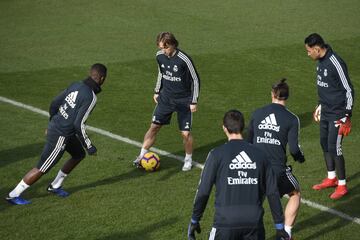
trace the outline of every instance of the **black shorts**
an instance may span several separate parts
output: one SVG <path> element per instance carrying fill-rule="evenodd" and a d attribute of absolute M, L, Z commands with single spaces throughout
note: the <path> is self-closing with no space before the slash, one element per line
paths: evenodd
<path fill-rule="evenodd" d="M 295 190 L 298 191 L 300 191 L 300 186 L 296 178 L 292 173 L 292 169 L 291 166 L 287 166 L 285 171 L 281 173 L 280 174 L 278 177 L 278 186 L 279 192 L 281 197 L 286 194 L 289 194 Z"/>
<path fill-rule="evenodd" d="M 220 228 L 217 229 L 213 227 L 210 233 L 209 240 L 261 240 L 265 240 L 265 232 L 264 227 L 261 227 L 257 228 L 233 228 L 235 229 Z"/>
<path fill-rule="evenodd" d="M 73 159 L 80 160 L 85 157 L 85 152 L 79 139 L 74 135 L 67 137 L 62 136 L 52 131 L 48 131 L 47 137 L 47 141 L 44 148 L 39 161 L 37 167 L 41 172 L 46 173 L 58 162 L 66 150 L 70 155 L 71 155 Z"/>
<path fill-rule="evenodd" d="M 192 113 L 190 110 L 190 102 L 189 98 L 177 99 L 173 99 L 160 95 L 158 98 L 158 103 L 155 108 L 152 119 L 152 123 L 162 125 L 166 125 L 170 123 L 171 117 L 173 112 L 177 112 L 177 118 L 178 122 L 179 130 L 184 131 L 190 131 L 192 126 Z"/>

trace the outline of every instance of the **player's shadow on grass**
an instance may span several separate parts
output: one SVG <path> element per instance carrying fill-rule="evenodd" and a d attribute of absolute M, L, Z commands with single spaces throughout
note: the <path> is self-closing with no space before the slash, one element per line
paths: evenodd
<path fill-rule="evenodd" d="M 113 184 L 122 181 L 126 181 L 126 180 L 144 176 L 146 174 L 143 170 L 134 168 L 128 172 L 119 175 L 106 178 L 98 180 L 99 181 L 92 182 L 77 186 L 71 187 L 67 187 L 66 189 L 70 194 L 86 189 L 93 188 L 101 186 Z"/>
<path fill-rule="evenodd" d="M 183 162 L 170 158 L 166 157 L 166 159 L 165 160 L 162 156 L 162 163 L 163 168 L 161 168 L 161 171 L 166 171 L 166 175 L 165 173 L 160 179 L 161 181 L 165 181 L 167 180 L 176 174 L 180 172 L 181 173 L 182 172 L 182 168 Z M 205 161 L 209 151 L 214 148 L 221 145 L 227 141 L 224 139 L 220 139 L 222 140 L 217 140 L 216 142 L 202 146 L 195 148 L 194 151 L 193 160 L 199 163 L 203 164 Z M 175 155 L 180 155 L 180 156 L 184 155 L 184 151 L 174 152 Z M 193 170 L 197 167 L 193 166 Z"/>
<path fill-rule="evenodd" d="M 109 177 L 92 182 L 77 186 L 71 187 L 66 188 L 71 194 L 85 189 L 101 186 L 113 184 L 121 181 L 125 181 L 131 179 L 142 177 L 148 174 L 163 174 L 159 177 L 159 181 L 165 181 L 167 180 L 176 174 L 186 174 L 181 169 L 183 164 L 182 162 L 165 156 L 161 156 L 161 164 L 159 172 L 152 173 L 148 173 L 141 169 L 136 169 L 135 167 L 129 171 L 116 176 Z M 213 148 L 222 144 L 227 140 L 223 139 L 215 142 L 195 149 L 194 160 L 202 163 L 204 162 L 209 151 Z M 180 155 L 184 155 L 183 151 L 180 151 L 173 154 Z M 197 171 L 196 174 L 200 174 Z"/>
<path fill-rule="evenodd" d="M 44 143 L 42 142 L 40 143 L 34 143 L 17 147 L 0 151 L 0 168 L 4 167 L 9 164 L 24 160 L 24 159 L 31 158 L 36 156 L 40 156 Z"/>
<path fill-rule="evenodd" d="M 296 238 L 296 233 L 297 231 L 301 232 L 302 229 L 310 229 L 312 228 L 317 229 L 312 234 L 301 239 L 306 240 L 316 239 L 320 236 L 334 232 L 338 231 L 342 228 L 352 223 L 352 221 L 340 217 L 327 212 L 316 210 L 320 212 L 313 216 L 295 224 L 295 230 L 294 235 Z M 360 212 L 360 208 L 358 204 L 360 201 L 360 184 L 359 184 L 351 188 L 351 181 L 349 181 L 349 194 L 341 199 L 337 200 L 337 204 L 331 209 L 342 212 L 350 216 L 359 218 Z M 357 173 L 348 177 L 349 180 L 353 180 L 359 177 L 360 173 Z M 331 188 L 330 192 L 334 191 Z M 301 208 L 300 213 L 301 215 Z"/>
<path fill-rule="evenodd" d="M 130 171 L 119 175 L 106 178 L 80 185 L 77 186 L 73 186 L 66 184 L 64 188 L 67 191 L 71 194 L 73 194 L 79 191 L 87 189 L 95 188 L 100 186 L 104 186 L 112 184 L 134 178 L 143 176 L 147 173 L 142 170 L 136 169 L 135 168 Z M 31 187 L 28 191 L 23 194 L 26 199 L 37 199 L 45 197 L 51 197 L 49 193 L 46 190 L 47 186 L 51 183 L 51 180 L 45 179 L 41 179 L 33 185 Z M 12 189 L 8 188 L 6 189 L 1 189 L 0 193 L 4 196 Z M 5 204 L 0 204 L 0 211 L 1 211 L 8 207 L 10 207 L 13 205 Z M 55 170 L 53 174 L 56 174 Z"/>
<path fill-rule="evenodd" d="M 360 177 L 360 172 L 358 172 L 354 174 L 348 177 L 347 176 L 347 180 L 350 184 L 351 186 L 351 181 L 352 181 Z"/>
<path fill-rule="evenodd" d="M 182 172 L 182 168 L 183 162 L 165 156 L 161 156 L 161 163 L 160 172 L 148 173 L 143 170 L 134 168 L 127 172 L 123 173 L 119 175 L 109 177 L 95 181 L 80 185 L 71 187 L 65 187 L 66 190 L 71 194 L 75 193 L 79 191 L 91 188 L 96 188 L 96 187 L 114 184 L 118 182 L 145 176 L 145 175 L 150 174 L 163 174 L 159 177 L 159 181 L 165 181 L 169 179 L 173 176 L 177 174 L 189 174 Z M 194 160 L 202 164 L 205 162 L 208 152 L 212 149 L 223 144 L 228 141 L 225 139 L 220 139 L 213 143 L 198 147 L 194 151 Z M 29 199 L 46 197 L 50 195 L 45 191 L 45 190 L 50 181 L 46 181 L 45 179 L 41 179 L 41 180 L 32 186 L 30 191 L 26 194 Z M 30 145 L 29 149 L 24 148 L 21 150 L 28 150 L 34 148 L 31 152 L 36 155 L 39 154 L 39 150 L 44 145 L 39 143 L 37 144 Z M 194 167 L 190 174 L 199 174 L 199 171 L 194 171 L 196 167 Z M 184 155 L 183 151 L 173 153 L 176 155 Z M 44 189 L 44 193 L 38 193 L 38 189 Z M 5 191 L 9 191 L 12 189 L 5 189 Z M 49 175 L 50 174 L 54 171 L 50 171 Z M 0 211 L 3 210 L 0 206 Z M 131 163 L 129 161 L 129 166 Z"/>
<path fill-rule="evenodd" d="M 305 113 L 298 114 L 298 115 L 300 122 L 300 127 L 303 128 L 304 128 L 313 123 L 313 113 L 311 112 L 303 112 Z"/>
<path fill-rule="evenodd" d="M 133 227 L 137 229 L 140 225 L 142 229 L 136 230 L 131 230 L 127 232 L 123 233 L 114 233 L 100 238 L 96 238 L 96 240 L 143 240 L 150 239 L 151 237 L 152 232 L 157 231 L 161 229 L 166 229 L 173 225 L 174 225 L 179 221 L 178 217 L 172 217 L 150 224 L 146 224 L 146 222 L 145 222 L 141 224 L 135 224 L 137 225 Z"/>

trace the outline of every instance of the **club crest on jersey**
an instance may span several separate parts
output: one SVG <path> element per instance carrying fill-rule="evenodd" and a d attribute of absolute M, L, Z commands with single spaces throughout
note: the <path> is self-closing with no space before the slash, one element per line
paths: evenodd
<path fill-rule="evenodd" d="M 256 169 L 256 163 L 252 162 L 250 158 L 245 152 L 246 151 L 242 151 L 233 159 L 229 166 L 229 168 L 232 170 L 245 169 Z"/>
<path fill-rule="evenodd" d="M 178 69 L 177 65 L 174 65 L 173 70 L 175 73 L 176 71 L 177 73 Z"/>

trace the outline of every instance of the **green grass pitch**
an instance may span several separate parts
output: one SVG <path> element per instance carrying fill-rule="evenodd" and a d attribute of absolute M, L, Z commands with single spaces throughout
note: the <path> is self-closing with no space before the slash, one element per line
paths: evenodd
<path fill-rule="evenodd" d="M 350 194 L 337 202 L 327 198 L 330 191 L 314 192 L 310 187 L 325 176 L 325 168 L 320 151 L 318 127 L 310 118 L 317 100 L 315 80 L 315 64 L 307 56 L 302 42 L 309 33 L 319 32 L 340 56 L 346 61 L 356 93 L 360 90 L 360 19 L 359 14 L 360 2 L 356 0 L 282 1 L 277 0 L 261 1 L 217 1 L 213 0 L 155 1 L 138 0 L 128 1 L 106 0 L 102 1 L 86 0 L 72 1 L 40 0 L 0 1 L 0 95 L 45 110 L 54 96 L 69 84 L 86 76 L 88 68 L 92 63 L 101 62 L 108 66 L 109 76 L 98 99 L 98 105 L 89 119 L 88 124 L 140 142 L 150 123 L 153 107 L 152 96 L 157 74 L 155 59 L 155 37 L 159 31 L 173 31 L 180 43 L 180 47 L 192 57 L 201 77 L 201 89 L 198 111 L 194 116 L 195 160 L 203 163 L 209 150 L 226 141 L 221 128 L 221 119 L 225 111 L 231 108 L 239 108 L 249 120 L 252 110 L 270 102 L 270 87 L 273 82 L 286 76 L 292 92 L 287 106 L 301 119 L 301 142 L 307 161 L 302 165 L 292 162 L 295 174 L 300 182 L 303 198 L 355 217 L 360 218 L 360 149 L 360 113 L 357 98 L 353 114 L 353 132 L 343 140 Z M 65 181 L 64 186 L 71 194 L 67 199 L 60 199 L 47 193 L 45 189 L 63 163 L 66 157 L 38 182 L 26 191 L 23 196 L 34 201 L 30 206 L 10 206 L 4 200 L 0 200 L 0 239 L 186 239 L 187 225 L 190 219 L 193 201 L 201 171 L 197 169 L 184 173 L 178 161 L 162 156 L 160 171 L 153 173 L 145 173 L 132 168 L 131 163 L 140 150 L 136 147 L 90 132 L 90 136 L 99 150 L 98 156 L 86 158 Z M 0 102 L 0 197 L 4 198 L 30 168 L 36 164 L 44 144 L 44 131 L 48 122 L 44 116 Z M 357 239 L 360 225 L 326 212 L 303 205 L 294 228 L 294 237 L 299 240 L 324 239 L 328 240 Z M 171 125 L 162 129 L 155 146 L 178 155 L 184 154 L 175 120 Z M 207 239 L 212 224 L 214 199 L 212 195 L 201 223 L 204 232 L 197 239 Z M 265 220 L 267 239 L 273 239 L 274 232 L 272 221 L 266 201 Z"/>

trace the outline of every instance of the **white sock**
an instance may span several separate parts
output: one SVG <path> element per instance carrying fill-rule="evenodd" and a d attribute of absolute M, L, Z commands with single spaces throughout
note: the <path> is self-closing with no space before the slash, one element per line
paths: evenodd
<path fill-rule="evenodd" d="M 342 179 L 344 180 L 338 180 L 338 185 L 346 185 L 346 179 Z"/>
<path fill-rule="evenodd" d="M 51 186 L 54 188 L 58 188 L 61 187 L 63 182 L 65 178 L 66 176 L 67 178 L 67 174 L 66 174 L 60 170 L 59 171 L 56 177 L 52 183 L 51 182 Z"/>
<path fill-rule="evenodd" d="M 141 151 L 139 157 L 141 157 L 141 158 L 150 150 L 143 148 L 141 148 Z"/>
<path fill-rule="evenodd" d="M 187 154 L 186 152 L 185 156 L 185 160 L 192 160 L 192 154 Z"/>
<path fill-rule="evenodd" d="M 288 234 L 291 239 L 292 232 L 291 234 L 292 226 L 285 225 L 284 228 L 284 229 Z"/>
<path fill-rule="evenodd" d="M 19 184 L 9 193 L 9 197 L 14 198 L 14 197 L 18 197 L 29 187 L 31 186 L 27 184 L 22 180 L 21 180 Z"/>
<path fill-rule="evenodd" d="M 328 178 L 330 179 L 334 179 L 336 176 L 336 171 L 328 171 Z"/>

